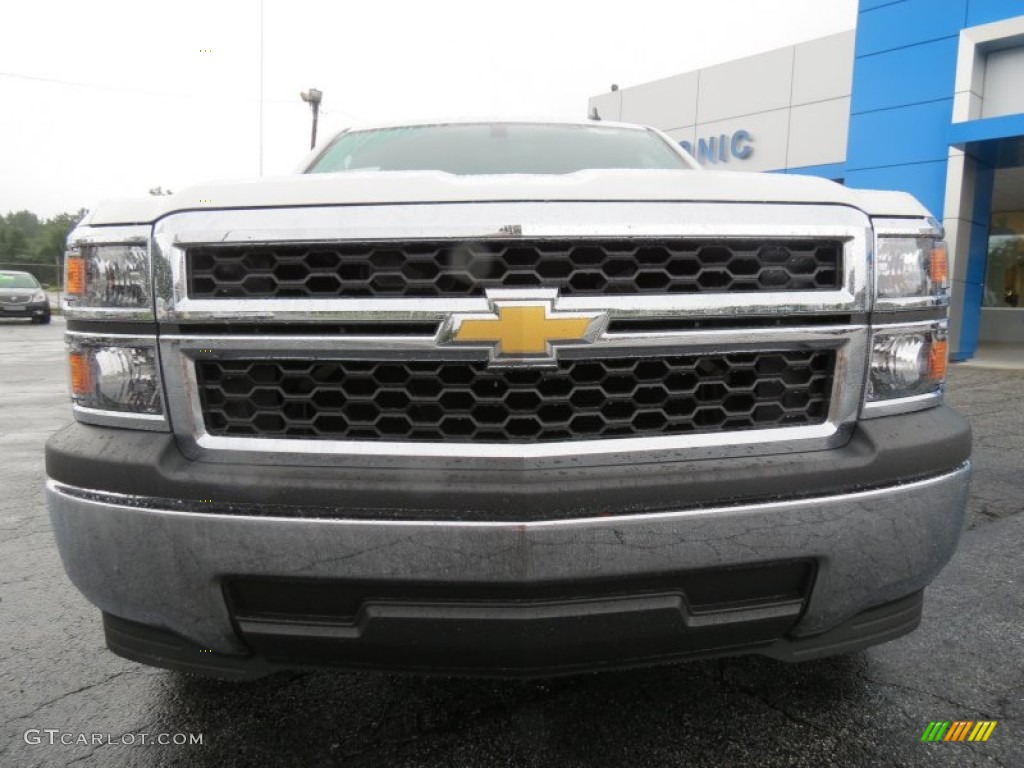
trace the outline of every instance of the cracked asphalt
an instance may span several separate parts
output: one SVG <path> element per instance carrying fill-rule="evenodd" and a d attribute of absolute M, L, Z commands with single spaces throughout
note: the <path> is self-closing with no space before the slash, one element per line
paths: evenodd
<path fill-rule="evenodd" d="M 290 673 L 247 684 L 218 682 L 147 668 L 106 652 L 98 613 L 69 584 L 59 562 L 43 500 L 45 438 L 69 419 L 64 373 L 61 318 L 48 327 L 0 323 L 0 632 L 0 766 L 247 766 L 251 765 L 440 766 L 1007 766 L 1024 766 L 1024 571 L 1024 372 L 952 367 L 948 400 L 971 418 L 975 429 L 975 473 L 968 529 L 953 561 L 927 591 L 923 624 L 911 635 L 861 653 L 797 665 L 750 657 L 528 682 L 431 678 L 380 674 Z M 929 720 L 998 720 L 989 742 L 921 744 L 918 739 Z M 114 744 L 26 743 L 25 731 L 55 729 L 72 741 L 80 734 L 111 734 Z M 202 734 L 202 745 L 166 746 L 138 743 L 138 734 Z M 136 744 L 119 743 L 127 733 Z"/>

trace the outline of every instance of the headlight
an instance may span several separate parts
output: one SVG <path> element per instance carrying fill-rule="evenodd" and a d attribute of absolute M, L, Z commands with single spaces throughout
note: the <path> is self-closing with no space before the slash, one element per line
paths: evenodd
<path fill-rule="evenodd" d="M 43 302 L 47 301 L 47 297 L 44 291 L 39 291 L 32 296 L 31 301 L 32 303 L 36 303 Z"/>
<path fill-rule="evenodd" d="M 122 414 L 144 414 L 159 415 L 163 413 L 162 397 L 156 350 L 152 345 L 135 345 L 120 342 L 112 343 L 112 339 L 88 339 L 68 333 L 69 358 L 72 400 L 77 407 Z"/>
<path fill-rule="evenodd" d="M 86 245 L 68 253 L 65 261 L 66 277 L 66 292 L 76 307 L 99 307 L 137 309 L 150 306 L 150 285 L 147 248 L 142 245 Z"/>
<path fill-rule="evenodd" d="M 872 352 L 867 400 L 869 405 L 881 401 L 918 396 L 941 392 L 945 377 L 947 358 L 946 324 L 942 323 L 924 327 L 897 329 L 875 332 L 872 343 Z"/>
<path fill-rule="evenodd" d="M 147 225 L 96 227 L 81 224 L 69 236 L 65 260 L 65 312 L 70 320 L 81 321 L 80 328 L 66 333 L 74 417 L 79 421 L 92 424 L 161 431 L 168 431 L 156 335 L 126 331 L 85 332 L 82 328 L 100 328 L 88 321 L 101 321 L 111 329 L 121 323 L 150 323 L 155 319 L 150 252 L 151 227 Z"/>
<path fill-rule="evenodd" d="M 875 258 L 876 294 L 877 299 L 907 299 L 935 297 L 941 299 L 947 295 L 949 286 L 948 263 L 945 243 L 930 237 L 879 237 Z"/>
<path fill-rule="evenodd" d="M 152 320 L 154 316 L 149 248 L 150 226 L 96 227 L 82 226 L 71 233 L 65 255 L 65 307 L 69 318 L 121 320 Z"/>

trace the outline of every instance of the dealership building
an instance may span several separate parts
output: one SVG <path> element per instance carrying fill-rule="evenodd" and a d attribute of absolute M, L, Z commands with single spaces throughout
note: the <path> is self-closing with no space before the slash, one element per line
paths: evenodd
<path fill-rule="evenodd" d="M 838 180 L 851 187 L 904 190 L 916 196 L 944 225 L 952 261 L 951 354 L 956 361 L 973 357 L 980 346 L 1024 345 L 1024 4 L 1018 0 L 861 0 L 856 30 L 591 97 L 589 107 L 603 119 L 649 124 L 667 132 L 708 168 L 807 174 Z"/>

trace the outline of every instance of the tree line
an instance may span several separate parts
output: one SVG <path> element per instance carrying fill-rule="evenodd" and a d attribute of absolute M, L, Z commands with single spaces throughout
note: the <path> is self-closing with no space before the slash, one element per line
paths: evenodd
<path fill-rule="evenodd" d="M 32 212 L 25 210 L 0 215 L 0 268 L 31 272 L 39 281 L 56 287 L 61 280 L 65 241 L 70 232 L 86 213 L 84 208 L 75 213 L 63 213 L 47 219 L 42 219 Z"/>

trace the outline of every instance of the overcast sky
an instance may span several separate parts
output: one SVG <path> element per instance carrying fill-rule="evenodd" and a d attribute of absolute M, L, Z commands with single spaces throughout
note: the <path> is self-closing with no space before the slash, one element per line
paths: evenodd
<path fill-rule="evenodd" d="M 505 3 L 482 0 L 380 0 L 372 1 L 263 0 L 262 53 L 260 0 L 180 0 L 160 4 L 136 0 L 32 0 L 5 5 L 0 33 L 0 213 L 26 208 L 44 216 L 91 206 L 97 199 L 143 195 L 154 185 L 176 190 L 193 182 L 260 175 L 262 58 L 262 168 L 264 175 L 290 173 L 308 150 L 310 111 L 298 93 L 312 86 L 324 91 L 320 136 L 349 125 L 401 119 L 470 116 L 586 117 L 587 100 L 615 83 L 626 87 L 849 29 L 855 25 L 857 0 L 619 0 L 517 0 Z"/>

